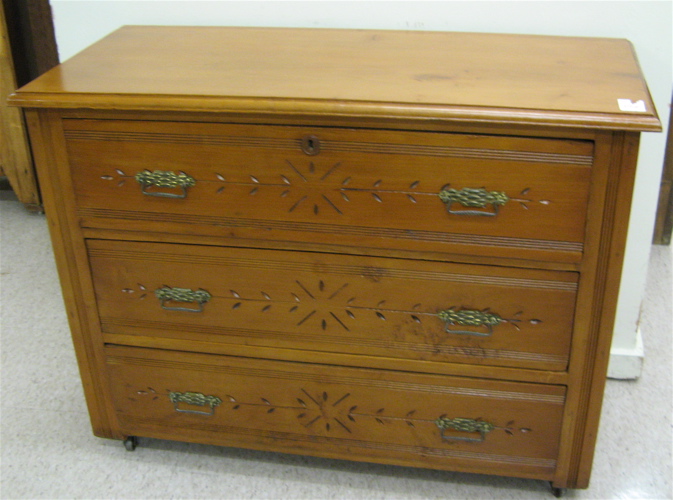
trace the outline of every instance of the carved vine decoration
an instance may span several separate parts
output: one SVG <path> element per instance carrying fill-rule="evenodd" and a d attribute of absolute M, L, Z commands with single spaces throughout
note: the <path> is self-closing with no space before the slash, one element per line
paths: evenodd
<path fill-rule="evenodd" d="M 180 402 L 205 408 L 196 410 L 175 407 L 178 412 L 210 416 L 214 416 L 216 407 L 235 412 L 245 408 L 254 410 L 268 415 L 280 412 L 291 412 L 299 424 L 310 431 L 330 433 L 337 432 L 353 433 L 353 427 L 361 422 L 372 421 L 379 426 L 403 425 L 408 428 L 415 428 L 419 425 L 431 424 L 441 430 L 451 429 L 466 433 L 500 431 L 510 436 L 520 433 L 524 434 L 532 432 L 531 428 L 517 426 L 514 420 L 508 421 L 503 427 L 478 418 L 474 419 L 461 417 L 444 413 L 435 418 L 420 418 L 418 409 L 412 409 L 402 414 L 391 413 L 385 407 L 369 410 L 352 402 L 354 396 L 349 392 L 340 392 L 334 397 L 326 390 L 312 392 L 300 387 L 299 393 L 289 402 L 282 404 L 274 403 L 271 398 L 261 397 L 257 400 L 248 400 L 229 394 L 220 397 L 193 392 L 177 392 L 166 390 L 168 398 L 173 405 Z M 157 391 L 150 387 L 131 392 L 127 399 L 135 402 L 143 398 L 158 399 Z M 456 437 L 461 441 L 477 441 L 476 439 Z"/>

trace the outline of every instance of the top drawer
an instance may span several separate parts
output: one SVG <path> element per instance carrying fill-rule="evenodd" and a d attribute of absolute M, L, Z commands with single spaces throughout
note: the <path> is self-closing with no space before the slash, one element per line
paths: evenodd
<path fill-rule="evenodd" d="M 396 249 L 574 261 L 581 260 L 593 150 L 592 142 L 477 135 L 309 127 L 67 119 L 64 126 L 81 224 L 88 227 L 121 227 L 138 230 L 161 231 Z"/>

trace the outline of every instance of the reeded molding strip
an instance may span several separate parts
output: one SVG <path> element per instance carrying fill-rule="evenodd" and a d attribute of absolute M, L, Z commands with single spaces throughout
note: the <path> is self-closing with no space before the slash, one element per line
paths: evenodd
<path fill-rule="evenodd" d="M 349 153 L 393 154 L 419 156 L 483 159 L 502 161 L 513 161 L 591 166 L 593 162 L 593 156 L 554 153 L 472 148 L 383 143 L 370 143 L 346 141 L 329 141 L 321 138 L 321 150 Z M 301 146 L 301 139 L 261 137 L 158 133 L 109 131 L 65 130 L 65 139 L 74 140 L 120 141 L 129 142 L 149 142 L 175 144 L 192 144 L 212 146 L 224 146 L 290 150 L 299 151 Z"/>
<path fill-rule="evenodd" d="M 182 370 L 229 374 L 272 379 L 310 381 L 324 383 L 327 376 L 330 384 L 343 384 L 353 386 L 376 387 L 393 390 L 456 395 L 497 399 L 539 402 L 564 405 L 565 395 L 560 395 L 492 390 L 424 384 L 418 384 L 385 380 L 367 379 L 353 377 L 304 373 L 274 369 L 267 369 L 209 364 L 144 358 L 136 358 L 128 356 L 109 355 L 106 359 L 108 364 L 146 366 L 164 368 L 171 370 Z"/>
<path fill-rule="evenodd" d="M 338 444 L 348 449 L 355 447 L 422 455 L 451 458 L 503 463 L 542 468 L 553 470 L 556 466 L 556 460 L 550 459 L 457 450 L 449 448 L 432 448 L 424 446 L 416 446 L 392 443 L 366 441 L 353 439 L 301 434 L 277 431 L 261 430 L 203 422 L 190 421 L 181 426 L 202 431 L 242 436 L 271 437 L 280 440 L 332 444 Z M 165 419 L 130 415 L 118 412 L 118 417 L 122 423 L 132 426 L 147 425 L 174 428 L 178 423 L 172 419 L 169 424 Z"/>
<path fill-rule="evenodd" d="M 313 263 L 250 259 L 235 257 L 224 257 L 191 255 L 109 249 L 95 248 L 90 250 L 90 257 L 131 260 L 135 261 L 144 260 L 155 262 L 159 261 L 168 263 L 201 264 L 244 268 L 279 270 L 306 272 L 313 272 L 314 268 Z M 576 282 L 557 281 L 449 273 L 434 271 L 407 270 L 390 268 L 377 268 L 382 277 L 391 278 L 455 282 L 514 287 L 576 291 L 578 286 Z M 368 266 L 329 264 L 321 263 L 321 270 L 326 274 L 357 276 L 361 276 Z"/>
<path fill-rule="evenodd" d="M 65 130 L 65 139 L 74 140 L 115 141 L 126 142 L 148 142 L 168 144 L 191 144 L 209 146 L 225 146 L 299 150 L 301 139 L 262 137 L 227 136 L 191 134 L 153 133 L 115 131 L 75 130 Z"/>
<path fill-rule="evenodd" d="M 589 166 L 593 164 L 593 156 L 538 152 L 454 147 L 382 143 L 364 143 L 343 141 L 333 142 L 322 140 L 321 145 L 321 150 L 328 151 L 409 155 L 418 156 L 468 158 L 501 161 L 514 161 L 540 163 L 547 163 Z"/>
<path fill-rule="evenodd" d="M 195 224 L 202 225 L 288 231 L 295 231 L 328 234 L 427 241 L 449 244 L 476 245 L 481 246 L 519 248 L 525 249 L 582 253 L 583 249 L 583 242 L 572 242 L 463 234 L 388 228 L 375 228 L 304 222 L 293 222 L 270 220 L 261 220 L 185 214 L 115 210 L 100 208 L 80 208 L 76 214 L 80 217 L 99 217 L 129 220 Z"/>
<path fill-rule="evenodd" d="M 128 320 L 121 318 L 104 317 L 100 319 L 103 332 L 110 331 L 109 325 L 136 328 L 144 328 L 198 333 L 216 335 L 230 335 L 248 338 L 271 339 L 326 344 L 339 344 L 384 349 L 393 349 L 426 353 L 433 353 L 471 358 L 488 359 L 504 359 L 544 363 L 567 364 L 567 356 L 538 353 L 491 349 L 478 347 L 439 345 L 372 339 L 357 337 L 332 336 L 318 337 L 314 335 L 305 335 L 287 332 L 258 330 L 237 328 L 233 329 L 221 327 L 162 322 L 146 320 Z"/>

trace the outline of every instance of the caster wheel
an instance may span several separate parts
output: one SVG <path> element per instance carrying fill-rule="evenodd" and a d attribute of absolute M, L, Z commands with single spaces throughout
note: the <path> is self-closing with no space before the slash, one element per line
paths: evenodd
<path fill-rule="evenodd" d="M 136 449 L 138 442 L 138 438 L 135 436 L 128 436 L 123 442 L 124 446 L 127 451 L 133 451 Z"/>
<path fill-rule="evenodd" d="M 551 490 L 551 491 L 554 497 L 559 498 L 561 498 L 563 495 L 565 490 L 562 488 L 554 487 L 550 482 Z"/>

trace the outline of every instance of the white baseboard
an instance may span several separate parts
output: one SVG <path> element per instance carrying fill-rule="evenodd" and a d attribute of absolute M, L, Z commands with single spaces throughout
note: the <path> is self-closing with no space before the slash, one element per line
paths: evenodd
<path fill-rule="evenodd" d="M 608 377 L 614 379 L 638 379 L 642 373 L 644 358 L 644 350 L 641 332 L 639 328 L 636 333 L 636 344 L 634 348 L 627 349 L 614 347 L 611 349 L 608 370 Z"/>

